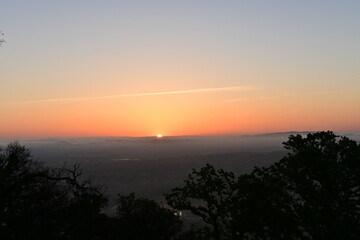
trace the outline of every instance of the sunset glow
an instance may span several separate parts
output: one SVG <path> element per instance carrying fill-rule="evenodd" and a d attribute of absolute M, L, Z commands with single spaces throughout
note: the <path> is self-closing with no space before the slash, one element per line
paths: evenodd
<path fill-rule="evenodd" d="M 241 1 L 210 2 L 205 4 L 191 1 L 152 1 L 140 3 L 112 1 L 106 5 L 92 1 L 71 1 L 31 3 L 27 0 L 15 5 L 11 0 L 0 3 L 0 27 L 6 41 L 0 48 L 0 138 L 77 137 L 100 136 L 154 136 L 158 131 L 169 135 L 253 134 L 267 132 L 328 130 L 350 132 L 360 132 L 360 81 L 359 62 L 360 16 L 356 9 L 360 9 L 360 3 L 339 5 L 335 3 L 317 4 L 309 1 L 293 4 L 286 2 L 274 4 L 267 1 L 240 3 Z"/>

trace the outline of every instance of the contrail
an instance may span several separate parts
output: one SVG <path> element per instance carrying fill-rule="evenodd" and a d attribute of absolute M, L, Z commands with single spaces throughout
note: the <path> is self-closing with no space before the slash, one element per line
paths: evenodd
<path fill-rule="evenodd" d="M 360 91 L 360 90 L 345 90 L 343 91 L 315 91 L 311 92 L 295 93 L 286 94 L 274 96 L 264 97 L 246 98 L 242 98 L 230 99 L 226 101 L 229 102 L 238 102 L 242 101 L 261 100 L 265 100 L 283 98 L 297 96 L 316 95 L 328 95 L 332 94 L 351 93 L 359 93 Z"/>
<path fill-rule="evenodd" d="M 21 102 L 32 103 L 39 102 L 72 101 L 92 100 L 101 99 L 113 98 L 132 97 L 152 96 L 161 95 L 166 95 L 183 94 L 187 94 L 206 93 L 210 92 L 233 91 L 241 91 L 257 89 L 256 87 L 252 86 L 232 86 L 230 87 L 207 88 L 199 88 L 183 90 L 173 91 L 156 92 L 123 94 L 112 95 L 100 96 L 91 97 L 75 98 L 59 98 L 43 99 L 33 100 L 23 101 Z"/>

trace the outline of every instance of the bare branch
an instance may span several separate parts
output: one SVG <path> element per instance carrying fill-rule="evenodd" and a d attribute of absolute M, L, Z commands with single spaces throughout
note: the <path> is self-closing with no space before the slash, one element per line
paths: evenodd
<path fill-rule="evenodd" d="M 5 39 L 3 38 L 4 36 L 4 34 L 1 30 L 0 32 L 0 45 L 1 47 L 4 42 L 5 44 Z"/>

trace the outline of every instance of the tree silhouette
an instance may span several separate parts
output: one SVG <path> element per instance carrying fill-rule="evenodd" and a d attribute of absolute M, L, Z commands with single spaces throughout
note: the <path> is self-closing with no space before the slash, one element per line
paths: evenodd
<path fill-rule="evenodd" d="M 284 184 L 283 179 L 281 179 L 281 172 L 276 173 L 266 168 L 255 168 L 251 174 L 244 174 L 239 177 L 236 185 L 237 190 L 230 208 L 231 220 L 231 230 L 235 239 L 300 239 L 296 237 L 301 235 L 302 231 L 298 229 L 297 219 L 293 213 L 292 201 L 293 193 L 288 191 Z"/>
<path fill-rule="evenodd" d="M 300 225 L 304 230 L 308 234 L 314 239 L 358 239 L 360 235 L 360 160 L 360 145 L 353 141 L 345 137 L 339 137 L 331 132 L 320 132 L 322 133 L 308 134 L 306 139 L 299 135 L 290 137 L 288 142 L 284 143 L 286 149 L 291 151 L 278 165 L 274 166 L 274 170 L 282 170 L 284 173 L 284 180 L 287 184 L 286 186 L 292 194 L 294 203 L 293 206 Z"/>
<path fill-rule="evenodd" d="M 175 215 L 173 211 L 163 207 L 156 202 L 145 198 L 136 198 L 134 193 L 130 193 L 129 195 L 119 195 L 117 201 L 117 214 L 119 233 L 120 239 L 132 240 L 143 239 L 171 240 L 175 238 L 181 230 L 182 224 L 178 216 Z"/>
<path fill-rule="evenodd" d="M 90 180 L 83 178 L 79 165 L 59 168 L 49 168 L 32 158 L 30 151 L 17 143 L 12 143 L 4 148 L 0 148 L 0 239 L 66 239 L 70 240 L 77 239 L 177 239 L 181 240 L 192 239 L 310 239 L 360 239 L 360 144 L 345 137 L 340 137 L 329 131 L 309 134 L 305 137 L 300 135 L 291 135 L 288 141 L 283 143 L 289 153 L 279 161 L 269 167 L 255 168 L 250 174 L 243 174 L 236 178 L 233 173 L 216 169 L 208 164 L 199 170 L 193 170 L 185 181 L 184 186 L 175 188 L 170 193 L 165 195 L 168 205 L 178 210 L 188 210 L 203 219 L 205 226 L 197 226 L 181 234 L 181 221 L 172 211 L 149 199 L 135 197 L 134 193 L 119 196 L 116 202 L 116 217 L 109 217 L 101 212 L 107 201 L 100 187 L 94 185 Z"/>
<path fill-rule="evenodd" d="M 2 46 L 2 45 L 5 41 L 4 37 L 3 39 L 4 35 L 4 34 L 1 30 L 0 32 L 0 46 Z"/>
<path fill-rule="evenodd" d="M 81 172 L 77 164 L 72 168 L 65 168 L 53 169 L 45 167 L 43 164 L 33 159 L 29 150 L 17 143 L 12 143 L 4 148 L 0 148 L 0 239 L 95 239 L 98 233 L 99 225 L 98 219 L 101 219 L 100 210 L 106 203 L 107 201 L 99 187 L 95 186 L 88 180 L 80 180 Z"/>
<path fill-rule="evenodd" d="M 282 160 L 267 168 L 255 169 L 251 174 L 240 177 L 237 195 L 239 201 L 233 207 L 233 227 L 238 230 L 243 239 L 247 236 L 251 239 L 262 239 L 266 238 L 277 239 L 358 239 L 360 235 L 360 145 L 345 137 L 340 137 L 329 131 L 325 132 L 311 133 L 304 137 L 300 135 L 290 136 L 288 141 L 283 144 L 290 151 Z"/>
<path fill-rule="evenodd" d="M 180 210 L 189 210 L 194 214 L 201 217 L 203 221 L 211 226 L 209 236 L 217 240 L 229 234 L 229 219 L 229 213 L 228 208 L 231 204 L 232 199 L 235 189 L 235 177 L 233 173 L 222 170 L 223 169 L 217 170 L 211 165 L 208 164 L 198 171 L 194 169 L 185 182 L 185 186 L 173 189 L 170 194 L 166 194 L 166 199 L 169 205 L 174 208 Z"/>
<path fill-rule="evenodd" d="M 329 131 L 325 132 L 311 133 L 304 137 L 300 135 L 291 135 L 284 146 L 289 152 L 284 158 L 269 167 L 261 168 L 255 168 L 253 172 L 241 175 L 235 180 L 233 174 L 220 170 L 215 170 L 212 166 L 208 165 L 199 171 L 194 170 L 185 182 L 185 186 L 173 189 L 171 193 L 166 195 L 169 205 L 180 210 L 188 210 L 203 218 L 204 222 L 212 226 L 211 237 L 215 239 L 359 239 L 360 235 L 360 145 L 354 141 L 344 137 L 340 137 Z"/>

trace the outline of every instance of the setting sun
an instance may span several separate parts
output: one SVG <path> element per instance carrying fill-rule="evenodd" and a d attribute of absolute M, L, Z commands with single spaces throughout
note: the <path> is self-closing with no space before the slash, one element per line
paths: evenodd
<path fill-rule="evenodd" d="M 120 239 L 241 239 L 245 238 L 278 239 L 353 239 L 360 234 L 360 16 L 360 0 L 338 1 L 267 1 L 227 1 L 110 1 L 68 0 L 58 1 L 0 0 L 0 239 Z"/>
<path fill-rule="evenodd" d="M 205 8 L 199 1 L 159 1 L 110 1 L 106 4 L 86 0 L 72 1 L 21 1 L 23 5 L 12 1 L 0 1 L 0 139 L 87 137 L 138 137 L 147 136 L 154 139 L 166 139 L 171 136 L 254 134 L 277 132 L 331 130 L 339 132 L 360 132 L 360 104 L 359 37 L 360 15 L 355 13 L 355 9 L 360 9 L 360 0 L 344 5 L 341 0 L 330 4 L 315 4 L 299 1 L 295 4 L 285 1 L 276 5 L 268 1 L 208 1 Z M 101 34 L 94 34 L 94 27 L 101 30 Z M 29 34 L 28 29 L 36 29 L 36 34 Z"/>

